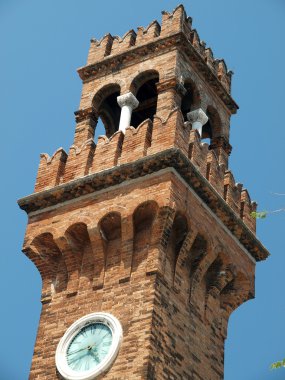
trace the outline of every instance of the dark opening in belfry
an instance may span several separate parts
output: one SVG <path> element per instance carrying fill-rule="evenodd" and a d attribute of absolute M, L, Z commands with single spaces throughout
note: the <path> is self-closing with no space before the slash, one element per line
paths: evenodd
<path fill-rule="evenodd" d="M 191 85 L 189 84 L 191 83 L 186 83 L 185 82 L 184 87 L 186 91 L 185 94 L 182 99 L 181 104 L 181 110 L 183 115 L 184 121 L 187 121 L 187 115 L 191 110 L 191 109 L 193 102 L 193 90 Z"/>
<path fill-rule="evenodd" d="M 138 107 L 132 112 L 131 126 L 137 128 L 144 120 L 148 119 L 153 120 L 154 115 L 156 114 L 157 104 L 157 90 L 156 85 L 159 81 L 159 77 L 157 73 L 153 73 L 143 80 L 143 74 L 138 77 L 133 84 L 133 90 L 136 97 L 139 102 Z"/>
<path fill-rule="evenodd" d="M 98 123 L 95 134 L 95 141 L 98 134 L 106 134 L 107 138 L 111 136 L 118 130 L 119 126 L 121 109 L 117 102 L 117 98 L 120 94 L 120 86 L 116 84 L 112 84 L 104 87 L 96 94 L 93 100 L 93 105 L 96 114 L 98 118 Z"/>

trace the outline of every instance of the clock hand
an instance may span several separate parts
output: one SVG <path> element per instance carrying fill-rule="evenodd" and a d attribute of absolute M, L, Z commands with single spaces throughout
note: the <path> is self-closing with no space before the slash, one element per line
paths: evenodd
<path fill-rule="evenodd" d="M 103 339 L 110 333 L 106 333 L 101 339 L 100 341 L 96 343 L 98 347 L 101 343 L 102 343 Z M 94 343 L 94 345 L 95 345 L 95 344 Z"/>
<path fill-rule="evenodd" d="M 79 352 L 87 349 L 88 347 L 88 346 L 81 349 L 73 351 L 68 353 L 67 356 L 70 356 L 71 355 Z"/>
<path fill-rule="evenodd" d="M 86 353 L 80 356 L 81 357 L 76 357 L 69 361 L 67 362 L 70 364 L 77 361 L 81 360 L 82 358 L 86 356 Z"/>

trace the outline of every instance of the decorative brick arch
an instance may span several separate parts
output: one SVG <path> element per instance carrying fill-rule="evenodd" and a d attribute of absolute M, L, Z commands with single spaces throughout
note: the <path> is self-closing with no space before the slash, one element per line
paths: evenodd
<path fill-rule="evenodd" d="M 158 71 L 154 69 L 148 69 L 144 71 L 135 76 L 132 80 L 129 86 L 129 91 L 133 93 L 136 97 L 138 91 L 142 85 L 149 81 L 153 79 L 157 79 L 157 77 L 159 81 L 160 75 L 159 71 Z"/>

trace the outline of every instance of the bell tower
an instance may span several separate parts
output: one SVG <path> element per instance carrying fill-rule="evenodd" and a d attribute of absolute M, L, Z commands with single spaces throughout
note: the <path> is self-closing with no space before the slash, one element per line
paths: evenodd
<path fill-rule="evenodd" d="M 224 344 L 229 316 L 242 303 L 254 297 L 255 262 L 267 259 L 268 253 L 255 236 L 255 221 L 249 214 L 257 208 L 246 189 L 236 181 L 228 167 L 230 118 L 239 108 L 231 96 L 231 74 L 223 60 L 215 59 L 211 50 L 200 38 L 181 4 L 172 13 L 162 12 L 162 22 L 153 21 L 146 27 L 128 31 L 122 38 L 108 34 L 100 40 L 92 39 L 86 65 L 78 70 L 83 86 L 79 109 L 75 114 L 76 123 L 74 141 L 67 154 L 61 147 L 52 156 L 41 154 L 34 193 L 19 200 L 19 206 L 29 214 L 23 251 L 39 270 L 42 278 L 42 309 L 29 380 L 150 379 L 223 380 Z M 105 127 L 105 135 L 94 138 L 98 119 Z M 102 331 L 106 332 L 103 344 Z"/>

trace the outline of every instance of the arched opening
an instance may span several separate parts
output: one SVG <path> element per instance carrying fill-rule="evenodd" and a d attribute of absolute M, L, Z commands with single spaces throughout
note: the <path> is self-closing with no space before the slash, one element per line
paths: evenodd
<path fill-rule="evenodd" d="M 209 106 L 207 109 L 206 113 L 208 117 L 208 119 L 207 123 L 203 126 L 202 131 L 202 135 L 201 139 L 205 142 L 209 143 L 209 146 L 212 142 L 213 138 L 221 135 L 221 120 L 218 113 L 213 107 Z"/>
<path fill-rule="evenodd" d="M 105 86 L 100 90 L 99 90 L 93 99 L 93 106 L 96 114 L 98 118 L 98 122 L 96 128 L 94 140 L 96 142 L 99 135 L 105 134 L 108 138 L 114 134 L 118 130 L 119 126 L 121 109 L 117 102 L 117 98 L 120 94 L 120 86 L 116 84 L 112 84 Z"/>
<path fill-rule="evenodd" d="M 137 108 L 133 110 L 131 122 L 131 125 L 136 128 L 145 120 L 148 119 L 153 120 L 154 115 L 156 114 L 157 104 L 157 90 L 156 85 L 159 81 L 159 74 L 155 71 L 151 71 L 140 74 L 133 82 L 131 86 L 131 90 L 134 94 L 139 102 L 139 104 Z"/>
<path fill-rule="evenodd" d="M 181 103 L 181 110 L 183 115 L 184 121 L 187 121 L 187 114 L 192 110 L 200 107 L 200 98 L 199 93 L 197 89 L 194 85 L 193 83 L 188 80 L 186 80 L 184 84 L 184 88 L 186 89 L 186 92 L 183 97 Z"/>
<path fill-rule="evenodd" d="M 212 139 L 213 135 L 212 134 L 212 122 L 210 118 L 209 118 L 207 122 L 203 127 L 202 130 L 202 134 L 201 139 L 202 139 L 204 143 L 208 143 L 210 146 Z M 209 117 L 208 114 L 207 116 Z"/>

